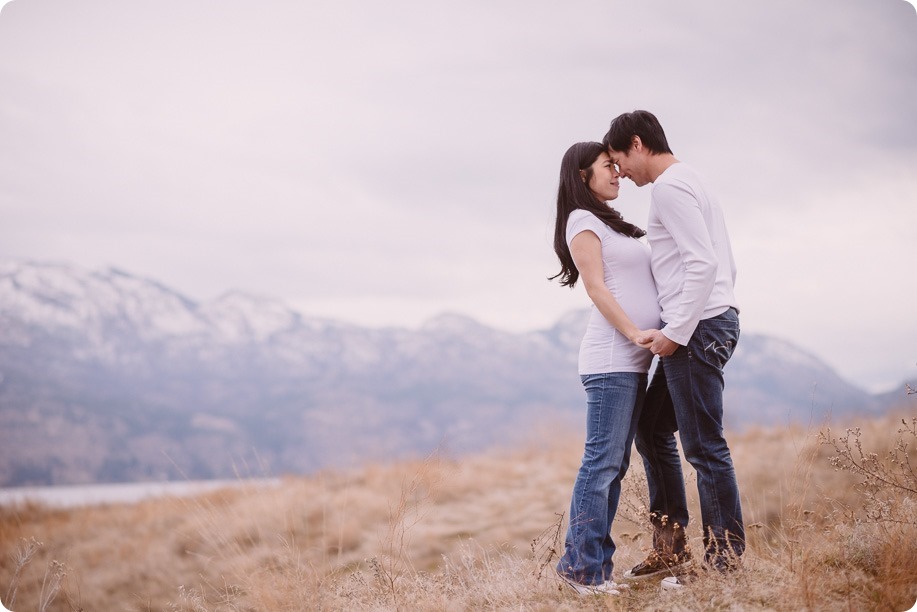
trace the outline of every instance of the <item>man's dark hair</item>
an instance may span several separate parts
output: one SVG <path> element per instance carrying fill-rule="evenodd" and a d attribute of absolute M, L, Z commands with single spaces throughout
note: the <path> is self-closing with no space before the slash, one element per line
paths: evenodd
<path fill-rule="evenodd" d="M 656 117 L 650 112 L 643 110 L 636 110 L 632 112 L 621 114 L 611 122 L 610 128 L 603 141 L 605 147 L 616 151 L 627 152 L 631 147 L 633 135 L 639 136 L 644 146 L 653 154 L 672 153 L 661 125 Z"/>

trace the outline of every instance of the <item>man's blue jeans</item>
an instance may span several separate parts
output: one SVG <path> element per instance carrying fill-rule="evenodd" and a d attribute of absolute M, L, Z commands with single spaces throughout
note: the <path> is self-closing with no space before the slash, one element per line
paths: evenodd
<path fill-rule="evenodd" d="M 565 551 L 557 566 L 558 572 L 581 584 L 595 585 L 611 579 L 613 566 L 612 559 L 615 548 L 610 532 L 620 497 L 621 482 L 627 470 L 641 405 L 645 395 L 647 375 L 635 373 L 604 373 L 581 376 L 587 398 L 586 442 L 581 466 L 574 485 L 565 544 Z"/>
<path fill-rule="evenodd" d="M 672 356 L 661 358 L 649 387 L 639 422 L 636 445 L 645 465 L 649 490 L 650 510 L 655 517 L 666 515 L 669 521 L 687 527 L 688 514 L 684 482 L 674 434 L 678 430 L 686 459 L 696 471 L 705 549 L 705 561 L 722 570 L 745 551 L 745 536 L 737 482 L 730 452 L 723 434 L 723 367 L 732 355 L 738 341 L 740 331 L 737 311 L 731 308 L 720 315 L 700 321 L 687 346 L 679 347 Z"/>

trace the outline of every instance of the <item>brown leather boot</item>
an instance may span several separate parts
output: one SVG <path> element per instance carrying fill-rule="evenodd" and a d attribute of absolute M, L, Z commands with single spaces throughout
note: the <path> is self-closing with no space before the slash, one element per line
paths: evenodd
<path fill-rule="evenodd" d="M 691 569 L 692 558 L 684 529 L 676 522 L 670 522 L 667 516 L 653 513 L 649 516 L 654 527 L 653 538 L 653 549 L 644 561 L 624 573 L 623 579 L 638 579 L 658 575 L 677 576 L 683 574 Z"/>

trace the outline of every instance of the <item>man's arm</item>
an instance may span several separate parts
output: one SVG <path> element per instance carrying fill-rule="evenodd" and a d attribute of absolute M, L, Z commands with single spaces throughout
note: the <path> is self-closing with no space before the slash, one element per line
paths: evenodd
<path fill-rule="evenodd" d="M 653 198 L 659 220 L 671 235 L 677 247 L 685 269 L 685 279 L 676 313 L 670 319 L 662 332 L 667 339 L 680 345 L 687 345 L 705 309 L 715 283 L 718 264 L 708 228 L 695 196 L 685 185 L 665 183 L 654 187 Z M 656 346 L 657 338 L 654 342 L 654 349 L 664 346 Z"/>

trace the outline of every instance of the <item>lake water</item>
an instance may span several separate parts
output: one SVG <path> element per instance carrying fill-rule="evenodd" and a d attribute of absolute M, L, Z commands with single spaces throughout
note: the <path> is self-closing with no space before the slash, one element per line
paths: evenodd
<path fill-rule="evenodd" d="M 154 497 L 194 495 L 222 488 L 245 486 L 270 487 L 279 485 L 280 479 L 251 479 L 249 480 L 223 480 L 98 484 L 88 485 L 0 488 L 0 506 L 8 506 L 33 501 L 52 507 L 64 508 L 113 503 L 134 503 Z"/>

